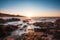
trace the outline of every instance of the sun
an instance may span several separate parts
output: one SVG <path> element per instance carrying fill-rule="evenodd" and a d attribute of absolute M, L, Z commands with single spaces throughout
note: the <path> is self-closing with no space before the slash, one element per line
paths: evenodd
<path fill-rule="evenodd" d="M 27 17 L 30 18 L 32 17 L 32 14 L 26 14 Z"/>

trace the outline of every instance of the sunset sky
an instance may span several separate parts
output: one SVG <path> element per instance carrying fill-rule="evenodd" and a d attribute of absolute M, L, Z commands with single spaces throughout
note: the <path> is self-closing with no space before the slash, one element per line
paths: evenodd
<path fill-rule="evenodd" d="M 56 16 L 54 17 L 59 16 L 60 18 L 60 0 L 0 0 L 0 12 L 9 14 L 20 15 L 28 16 L 26 15 L 30 16 L 29 15 L 33 16 L 37 16 L 42 17 L 43 16 L 44 17 L 48 16 L 46 17 L 51 16 Z"/>

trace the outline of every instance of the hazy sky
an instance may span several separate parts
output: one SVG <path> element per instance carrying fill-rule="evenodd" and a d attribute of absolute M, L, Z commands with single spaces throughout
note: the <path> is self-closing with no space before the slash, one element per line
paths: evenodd
<path fill-rule="evenodd" d="M 31 14 L 33 16 L 60 16 L 60 0 L 0 0 L 0 12 L 2 12 L 10 14 L 16 14 L 14 15 L 18 14 L 16 15 L 22 15 L 26 16 L 28 13 L 28 15 Z"/>

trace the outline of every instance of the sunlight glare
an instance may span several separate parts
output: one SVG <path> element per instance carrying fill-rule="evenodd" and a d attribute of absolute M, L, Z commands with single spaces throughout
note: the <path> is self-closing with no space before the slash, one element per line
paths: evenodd
<path fill-rule="evenodd" d="M 27 14 L 26 16 L 30 19 L 32 16 L 32 14 Z"/>

